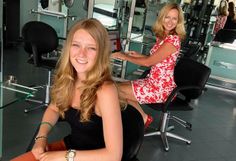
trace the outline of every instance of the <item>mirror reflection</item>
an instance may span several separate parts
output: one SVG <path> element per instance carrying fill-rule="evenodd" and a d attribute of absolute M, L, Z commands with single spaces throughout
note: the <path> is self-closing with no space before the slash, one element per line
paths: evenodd
<path fill-rule="evenodd" d="M 38 8 L 40 11 L 40 9 L 42 10 L 54 12 L 58 13 L 62 13 L 66 15 L 69 14 L 66 12 L 68 12 L 67 8 L 69 8 L 73 6 L 73 0 L 39 0 L 38 4 Z"/>

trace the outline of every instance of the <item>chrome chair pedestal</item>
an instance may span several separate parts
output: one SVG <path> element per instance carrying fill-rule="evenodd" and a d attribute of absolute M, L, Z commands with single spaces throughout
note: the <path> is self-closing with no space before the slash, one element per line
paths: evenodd
<path fill-rule="evenodd" d="M 164 146 L 164 150 L 167 151 L 169 151 L 169 148 L 168 137 L 175 138 L 175 139 L 183 141 L 187 143 L 187 144 L 191 144 L 191 140 L 185 138 L 176 134 L 170 132 L 168 131 L 173 129 L 173 126 L 168 126 L 169 120 L 171 117 L 169 112 L 166 113 L 163 113 L 162 116 L 162 123 L 160 127 L 160 130 L 153 132 L 148 133 L 144 135 L 145 137 L 150 136 L 154 136 L 156 135 L 161 136 L 162 142 Z"/>

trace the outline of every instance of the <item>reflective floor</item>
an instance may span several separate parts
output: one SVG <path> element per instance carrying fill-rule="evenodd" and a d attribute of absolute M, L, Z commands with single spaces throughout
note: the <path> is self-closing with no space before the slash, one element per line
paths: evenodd
<path fill-rule="evenodd" d="M 141 161 L 235 161 L 236 155 L 235 146 L 236 148 L 236 94 L 231 92 L 217 89 L 207 86 L 207 91 L 197 100 L 191 102 L 191 105 L 194 107 L 192 111 L 180 112 L 173 112 L 173 114 L 192 123 L 193 127 L 192 132 L 177 124 L 170 121 L 171 124 L 175 126 L 174 133 L 184 136 L 192 140 L 191 145 L 173 139 L 169 139 L 170 148 L 169 152 L 165 152 L 163 149 L 162 143 L 159 136 L 144 137 L 144 141 L 139 153 L 138 158 Z M 19 101 L 6 107 L 4 111 L 3 150 L 3 156 L 2 161 L 8 161 L 13 157 L 25 152 L 31 140 L 43 113 L 44 109 L 35 110 L 26 114 L 23 109 L 26 107 L 33 107 L 38 104 L 35 104 L 23 101 Z M 15 75 L 19 83 L 29 86 L 43 84 L 47 81 L 47 70 L 33 67 L 32 65 L 26 63 L 27 59 L 27 55 L 22 48 L 20 46 L 10 49 L 4 49 L 4 75 Z M 52 141 L 62 137 L 68 133 L 68 128 L 66 124 L 62 123 L 56 125 L 53 130 L 48 141 Z M 153 116 L 156 120 L 151 124 L 152 128 L 156 128 L 158 124 L 160 113 L 144 107 L 145 111 Z M 35 98 L 42 99 L 44 94 L 42 89 Z"/>

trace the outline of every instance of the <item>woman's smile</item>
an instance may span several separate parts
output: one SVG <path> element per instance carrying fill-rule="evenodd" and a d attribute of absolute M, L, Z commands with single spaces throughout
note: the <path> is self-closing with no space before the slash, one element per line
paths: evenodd
<path fill-rule="evenodd" d="M 77 59 L 78 58 L 75 59 L 77 63 L 82 64 L 87 64 L 89 62 L 85 59 L 81 59 L 79 58 Z"/>

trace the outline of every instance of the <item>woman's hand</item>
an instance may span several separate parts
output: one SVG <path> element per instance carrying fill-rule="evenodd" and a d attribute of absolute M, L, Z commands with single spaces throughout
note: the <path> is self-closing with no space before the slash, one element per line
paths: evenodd
<path fill-rule="evenodd" d="M 111 55 L 112 58 L 121 59 L 122 60 L 126 60 L 127 58 L 127 56 L 132 57 L 143 57 L 145 56 L 135 51 L 129 51 L 124 53 L 120 52 L 116 52 Z"/>
<path fill-rule="evenodd" d="M 125 54 L 121 52 L 116 52 L 112 54 L 111 53 L 111 58 L 116 59 L 126 60 L 125 59 Z"/>
<path fill-rule="evenodd" d="M 130 51 L 126 53 L 128 55 L 134 57 L 143 57 L 143 55 L 135 51 Z"/>
<path fill-rule="evenodd" d="M 47 151 L 47 140 L 45 139 L 40 139 L 36 140 L 36 141 L 31 151 L 37 160 L 39 160 L 40 156 L 41 155 Z"/>
<path fill-rule="evenodd" d="M 64 161 L 66 160 L 65 155 L 66 155 L 66 151 L 49 151 L 51 152 L 46 152 L 40 155 L 39 161 Z"/>

